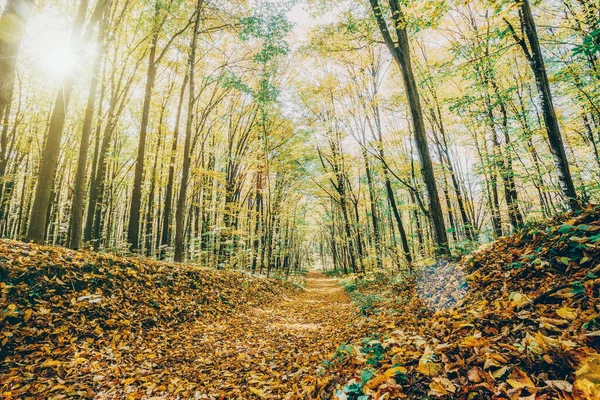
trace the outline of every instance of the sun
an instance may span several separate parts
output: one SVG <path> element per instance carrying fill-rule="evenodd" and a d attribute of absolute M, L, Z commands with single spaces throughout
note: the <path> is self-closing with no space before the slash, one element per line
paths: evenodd
<path fill-rule="evenodd" d="M 49 78 L 60 78 L 66 75 L 75 73 L 76 68 L 82 58 L 92 56 L 94 51 L 94 46 L 88 46 L 83 51 L 72 46 L 69 35 L 71 22 L 65 16 L 42 10 L 42 11 L 31 16 L 27 27 L 23 45 L 23 55 L 38 72 Z"/>

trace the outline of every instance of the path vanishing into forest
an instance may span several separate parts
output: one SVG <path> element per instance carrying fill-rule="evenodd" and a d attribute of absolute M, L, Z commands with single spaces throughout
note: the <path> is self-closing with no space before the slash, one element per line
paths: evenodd
<path fill-rule="evenodd" d="M 303 288 L 234 271 L 216 271 L 185 265 L 163 263 L 140 258 L 124 258 L 0 240 L 0 261 L 10 260 L 1 272 L 0 323 L 4 337 L 0 351 L 0 397 L 8 399 L 27 398 L 59 399 L 69 397 L 104 399 L 257 399 L 306 399 L 329 398 L 336 385 L 349 379 L 337 363 L 329 364 L 340 345 L 349 343 L 363 336 L 364 325 L 357 306 L 335 279 L 328 278 L 320 271 L 308 271 Z"/>
<path fill-rule="evenodd" d="M 337 282 L 316 271 L 312 271 L 307 274 L 305 290 L 265 307 L 253 308 L 246 312 L 212 324 L 201 323 L 196 327 L 201 333 L 196 343 L 189 343 L 178 352 L 178 346 L 173 346 L 173 357 L 191 357 L 195 359 L 193 375 L 188 378 L 204 385 L 208 396 L 241 396 L 246 397 L 252 393 L 269 398 L 316 398 L 324 382 L 317 382 L 316 368 L 332 354 L 340 344 L 352 337 L 352 325 L 358 314 L 356 307 Z"/>
<path fill-rule="evenodd" d="M 354 337 L 353 333 L 358 315 L 357 308 L 337 282 L 316 271 L 310 271 L 307 276 L 305 289 L 264 307 L 251 308 L 244 312 L 212 321 L 199 321 L 194 325 L 195 335 L 187 334 L 169 341 L 158 341 L 162 346 L 169 345 L 164 350 L 165 359 L 160 364 L 169 364 L 172 375 L 198 385 L 196 393 L 201 398 L 250 398 L 254 397 L 291 399 L 318 398 L 319 392 L 331 378 L 327 373 L 320 379 L 316 369 L 337 350 L 338 346 Z M 196 337 L 192 342 L 189 337 Z"/>

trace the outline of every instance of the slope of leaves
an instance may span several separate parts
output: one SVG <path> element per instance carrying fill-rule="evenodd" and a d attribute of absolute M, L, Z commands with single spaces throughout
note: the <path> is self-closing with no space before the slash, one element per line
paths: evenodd
<path fill-rule="evenodd" d="M 343 399 L 438 397 L 468 399 L 600 399 L 600 258 L 600 208 L 590 209 L 580 213 L 563 215 L 547 223 L 529 227 L 518 234 L 502 238 L 457 262 L 426 269 L 419 279 L 384 284 L 387 289 L 383 294 L 381 282 L 357 288 L 363 298 L 374 298 L 368 309 L 369 334 L 360 341 L 345 346 L 345 357 L 338 366 L 352 374 L 345 385 L 338 385 L 337 397 Z"/>
<path fill-rule="evenodd" d="M 32 245 L 9 241 L 0 241 L 0 328 L 2 332 L 0 356 L 0 392 L 7 398 L 60 398 L 71 396 L 90 398 L 104 394 L 109 398 L 138 397 L 137 393 L 188 391 L 189 387 L 174 371 L 188 355 L 181 352 L 183 344 L 192 345 L 202 338 L 195 326 L 200 320 L 209 326 L 231 314 L 271 302 L 297 291 L 275 280 L 258 279 L 238 272 L 218 271 L 183 265 L 174 265 L 138 258 L 125 258 Z"/>

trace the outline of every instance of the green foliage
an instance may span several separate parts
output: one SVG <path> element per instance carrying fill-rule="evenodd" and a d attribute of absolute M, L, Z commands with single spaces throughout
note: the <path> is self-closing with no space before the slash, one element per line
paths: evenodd
<path fill-rule="evenodd" d="M 253 39 L 261 40 L 263 44 L 261 50 L 254 58 L 256 63 L 261 64 L 265 64 L 281 56 L 288 54 L 289 50 L 289 46 L 286 40 L 294 25 L 287 18 L 286 13 L 293 5 L 295 1 L 291 1 L 267 1 L 263 2 L 256 8 L 251 16 L 240 20 L 242 27 L 240 34 L 241 39 L 247 41 Z"/>
<path fill-rule="evenodd" d="M 581 44 L 576 46 L 573 50 L 573 55 L 584 55 L 588 57 L 597 55 L 600 51 L 600 28 L 592 31 L 586 36 Z"/>
<path fill-rule="evenodd" d="M 369 338 L 363 338 L 364 346 L 360 349 L 361 353 L 365 354 L 367 358 L 366 363 L 374 367 L 378 367 L 381 360 L 386 352 L 386 350 L 380 341 Z"/>
<path fill-rule="evenodd" d="M 231 71 L 225 71 L 225 73 L 220 77 L 222 86 L 227 89 L 234 89 L 247 94 L 252 94 L 253 92 L 252 88 L 249 87 L 247 83 L 244 82 L 242 78 L 235 73 Z"/>
<path fill-rule="evenodd" d="M 361 374 L 361 380 L 363 384 L 365 384 L 374 377 L 376 370 L 373 368 L 367 368 L 363 370 Z"/>

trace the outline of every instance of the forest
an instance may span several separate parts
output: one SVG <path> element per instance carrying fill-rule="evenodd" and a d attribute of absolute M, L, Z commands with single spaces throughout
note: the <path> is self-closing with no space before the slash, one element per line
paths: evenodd
<path fill-rule="evenodd" d="M 405 398 L 516 399 L 600 399 L 600 117 L 600 1 L 591 0 L 0 0 L 0 383 L 0 396 L 10 399 L 65 398 L 163 398 L 382 399 Z"/>

